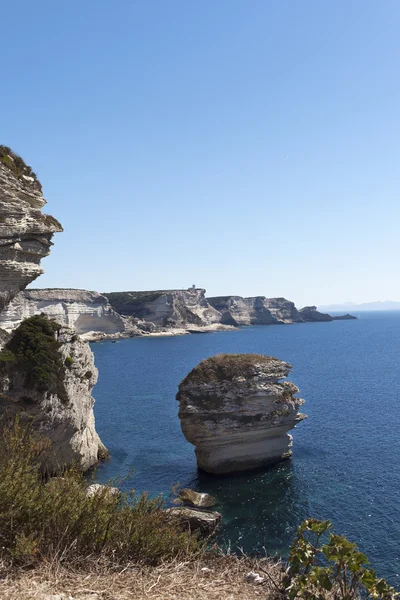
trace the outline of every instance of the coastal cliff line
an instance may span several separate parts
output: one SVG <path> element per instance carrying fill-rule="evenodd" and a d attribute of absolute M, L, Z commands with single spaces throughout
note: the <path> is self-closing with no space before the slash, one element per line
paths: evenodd
<path fill-rule="evenodd" d="M 13 331 L 24 319 L 42 313 L 47 315 L 62 325 L 71 327 L 86 340 L 93 341 L 129 337 L 155 335 L 178 335 L 229 330 L 243 326 L 264 325 L 277 325 L 314 322 L 328 322 L 341 318 L 354 318 L 349 315 L 341 317 L 336 317 L 320 312 L 313 305 L 298 310 L 294 303 L 284 298 L 268 298 L 261 296 L 246 298 L 238 296 L 229 296 L 208 298 L 203 288 L 190 288 L 185 290 L 165 290 L 100 293 L 92 291 L 69 289 L 29 289 L 18 293 L 0 313 L 0 327 L 9 332 Z"/>

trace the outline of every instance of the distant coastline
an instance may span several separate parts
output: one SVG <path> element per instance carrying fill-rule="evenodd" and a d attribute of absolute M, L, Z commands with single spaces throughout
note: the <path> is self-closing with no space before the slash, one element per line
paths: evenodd
<path fill-rule="evenodd" d="M 376 302 L 360 303 L 361 304 L 351 303 L 336 304 L 326 305 L 318 305 L 318 310 L 322 312 L 327 312 L 332 313 L 339 312 L 341 313 L 346 312 L 375 311 L 393 311 L 400 310 L 400 301 L 374 301 Z"/>

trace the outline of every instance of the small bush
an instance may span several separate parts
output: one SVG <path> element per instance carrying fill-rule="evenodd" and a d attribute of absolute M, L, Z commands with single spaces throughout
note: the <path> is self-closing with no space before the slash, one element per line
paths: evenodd
<path fill-rule="evenodd" d="M 60 344 L 55 338 L 61 326 L 42 315 L 37 315 L 23 321 L 0 353 L 0 374 L 10 369 L 24 376 L 24 384 L 27 389 L 34 389 L 40 392 L 47 392 L 58 395 L 61 400 L 66 401 L 66 394 L 64 385 L 65 373 L 65 366 L 59 352 Z"/>
<path fill-rule="evenodd" d="M 70 564 L 90 556 L 108 559 L 114 563 L 122 563 L 132 561 L 151 564 L 174 558 L 187 558 L 199 552 L 201 544 L 197 538 L 181 531 L 164 510 L 164 501 L 161 497 L 152 499 L 145 494 L 140 496 L 121 494 L 116 496 L 109 494 L 107 488 L 91 497 L 86 496 L 86 481 L 77 469 L 71 468 L 61 475 L 46 482 L 39 469 L 44 453 L 49 452 L 49 443 L 34 436 L 29 424 L 23 424 L 17 419 L 2 425 L 0 436 L 0 557 L 4 560 L 29 565 L 42 559 L 62 559 Z"/>
<path fill-rule="evenodd" d="M 65 360 L 65 365 L 68 369 L 72 369 L 71 368 L 74 362 L 73 358 L 71 356 L 67 356 Z"/>
<path fill-rule="evenodd" d="M 365 555 L 359 551 L 355 544 L 347 540 L 344 536 L 336 535 L 330 532 L 332 525 L 329 521 L 320 521 L 313 519 L 307 519 L 299 528 L 291 549 L 289 563 L 283 595 L 291 600 L 299 598 L 305 598 L 309 600 L 323 600 L 328 599 L 339 600 L 374 599 L 389 600 L 400 599 L 400 594 L 383 579 L 378 578 L 374 570 L 367 567 L 369 561 Z M 328 536 L 325 544 L 320 543 Z"/>

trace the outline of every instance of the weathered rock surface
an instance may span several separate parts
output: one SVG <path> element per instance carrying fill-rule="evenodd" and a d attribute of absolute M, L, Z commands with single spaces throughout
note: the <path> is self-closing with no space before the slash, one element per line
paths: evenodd
<path fill-rule="evenodd" d="M 63 228 L 53 217 L 42 214 L 41 209 L 45 204 L 40 183 L 30 167 L 7 147 L 0 146 L 0 314 L 0 346 L 3 350 L 0 356 L 0 413 L 19 414 L 31 417 L 35 429 L 51 441 L 52 457 L 47 464 L 50 471 L 77 461 L 85 471 L 108 453 L 95 430 L 92 390 L 97 380 L 97 372 L 90 347 L 70 329 L 60 327 L 43 318 L 31 318 L 22 332 L 17 329 L 9 335 L 23 320 L 39 312 L 58 317 L 60 324 L 84 329 L 90 319 L 98 317 L 100 321 L 116 325 L 121 318 L 105 310 L 102 304 L 91 297 L 92 308 L 82 315 L 82 310 L 74 310 L 77 299 L 70 295 L 63 303 L 57 290 L 43 296 L 37 291 L 20 292 L 41 273 L 40 260 L 49 254 L 53 234 Z"/>
<path fill-rule="evenodd" d="M 223 296 L 207 298 L 209 304 L 221 313 L 221 322 L 227 324 L 240 326 L 280 324 L 288 323 L 301 322 L 302 319 L 293 302 L 289 301 L 284 298 L 267 298 L 262 296 L 243 298 L 239 296 Z"/>
<path fill-rule="evenodd" d="M 302 320 L 308 322 L 328 322 L 333 320 L 332 316 L 328 314 L 319 312 L 316 306 L 308 306 L 299 310 L 299 313 Z"/>
<path fill-rule="evenodd" d="M 299 391 L 292 382 L 281 382 L 289 373 L 291 366 L 284 361 L 261 355 L 232 354 L 215 356 L 201 362 L 180 384 L 177 399 L 180 403 L 179 414 L 182 430 L 187 440 L 194 445 L 198 466 L 209 473 L 222 474 L 252 469 L 276 463 L 291 456 L 292 437 L 287 432 L 306 416 L 297 411 L 304 401 L 293 395 Z"/>
<path fill-rule="evenodd" d="M 265 304 L 266 298 L 261 297 L 247 298 L 243 298 L 239 296 L 226 296 L 224 297 L 215 297 L 207 299 L 210 305 L 221 313 L 221 323 L 229 325 L 240 326 L 256 325 L 260 324 L 265 325 L 274 324 L 278 323 L 278 319 L 276 318 Z"/>
<path fill-rule="evenodd" d="M 83 470 L 87 470 L 108 454 L 96 431 L 93 409 L 94 401 L 91 392 L 97 380 L 98 372 L 94 365 L 93 355 L 88 344 L 84 342 L 70 329 L 62 328 L 55 334 L 60 345 L 58 351 L 61 357 L 61 363 L 65 366 L 62 385 L 48 389 L 37 388 L 28 381 L 32 372 L 31 367 L 25 372 L 14 365 L 2 362 L 0 373 L 0 413 L 17 414 L 31 418 L 35 430 L 51 441 L 51 456 L 47 464 L 51 472 L 77 461 Z M 45 365 L 50 369 L 51 365 Z"/>
<path fill-rule="evenodd" d="M 26 166 L 20 158 L 7 148 L 0 146 L 0 310 L 20 291 L 40 275 L 43 271 L 40 265 L 41 259 L 49 254 L 53 234 L 63 229 L 56 219 L 41 212 L 42 208 L 46 203 L 43 197 L 40 184 L 30 168 Z"/>
<path fill-rule="evenodd" d="M 195 491 L 188 488 L 184 488 L 180 490 L 177 499 L 177 501 L 187 505 L 196 507 L 205 508 L 209 508 L 213 506 L 217 503 L 216 499 L 212 496 L 206 493 L 200 493 Z"/>
<path fill-rule="evenodd" d="M 110 335 L 127 331 L 128 323 L 118 314 L 110 306 L 106 297 L 96 292 L 72 289 L 34 289 L 20 292 L 0 314 L 0 327 L 8 331 L 12 331 L 25 319 L 37 314 L 45 314 L 56 321 L 61 325 L 72 328 L 79 334 L 85 334 L 91 332 L 97 332 Z"/>
<path fill-rule="evenodd" d="M 178 520 L 182 524 L 182 528 L 186 530 L 190 529 L 191 532 L 199 532 L 201 535 L 208 536 L 213 534 L 219 526 L 221 522 L 222 516 L 219 512 L 213 511 L 204 511 L 197 509 L 185 507 L 179 507 L 167 509 L 168 514 L 173 518 Z"/>
<path fill-rule="evenodd" d="M 187 290 L 154 291 L 148 292 L 121 292 L 105 293 L 113 309 L 121 315 L 142 319 L 152 323 L 157 327 L 166 327 L 185 328 L 193 326 L 208 326 L 220 322 L 220 314 L 205 300 L 205 290 L 191 288 Z"/>

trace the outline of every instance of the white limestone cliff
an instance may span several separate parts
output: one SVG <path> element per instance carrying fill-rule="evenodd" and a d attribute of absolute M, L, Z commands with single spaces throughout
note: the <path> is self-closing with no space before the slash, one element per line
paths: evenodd
<path fill-rule="evenodd" d="M 267 298 L 263 296 L 251 297 L 244 298 L 239 296 L 223 296 L 221 297 L 213 297 L 207 298 L 208 303 L 221 313 L 221 322 L 228 324 L 240 326 L 257 325 L 284 324 L 297 322 L 301 322 L 302 320 L 293 302 L 289 301 L 284 298 Z"/>
<path fill-rule="evenodd" d="M 95 429 L 92 390 L 98 376 L 90 347 L 77 336 L 73 330 L 61 327 L 45 317 L 34 317 L 20 325 L 22 321 L 39 312 L 46 313 L 51 318 L 58 315 L 60 324 L 84 329 L 90 320 L 97 318 L 102 326 L 117 327 L 121 318 L 107 311 L 100 300 L 93 310 L 74 309 L 75 300 L 72 293 L 63 306 L 58 293 L 43 297 L 33 291 L 21 293 L 23 289 L 43 272 L 39 261 L 50 253 L 52 235 L 63 229 L 56 219 L 40 212 L 45 203 L 40 182 L 24 161 L 7 147 L 0 145 L 0 379 L 0 414 L 13 413 L 32 417 L 34 428 L 50 439 L 54 457 L 50 468 L 62 467 L 76 461 L 85 471 L 107 453 Z M 55 349 L 50 360 L 45 350 L 55 345 Z M 35 377 L 41 381 L 40 385 L 32 385 Z M 13 353 L 16 343 L 20 343 L 18 352 Z M 25 360 L 20 359 L 25 351 Z M 25 336 L 21 343 L 21 335 Z"/>
<path fill-rule="evenodd" d="M 223 474 L 247 470 L 274 464 L 291 456 L 292 438 L 288 431 L 295 427 L 298 422 L 306 417 L 297 410 L 305 402 L 295 396 L 299 389 L 292 383 L 283 381 L 292 367 L 284 361 L 262 355 L 234 354 L 215 356 L 203 361 L 181 382 L 177 396 L 182 430 L 187 440 L 194 445 L 198 467 L 210 473 Z"/>
<path fill-rule="evenodd" d="M 92 389 L 97 381 L 98 373 L 93 361 L 93 355 L 88 344 L 80 339 L 73 331 L 67 328 L 61 328 L 53 333 L 57 339 L 61 361 L 64 366 L 62 375 L 63 381 L 56 385 L 49 385 L 47 389 L 32 384 L 31 368 L 26 370 L 18 364 L 0 365 L 0 413 L 15 414 L 31 419 L 33 428 L 51 441 L 51 454 L 46 464 L 51 472 L 75 462 L 85 471 L 107 455 L 107 451 L 96 432 L 93 405 Z M 40 331 L 40 324 L 32 324 L 30 328 L 35 327 Z M 55 367 L 45 366 L 49 369 Z"/>
<path fill-rule="evenodd" d="M 167 327 L 178 328 L 192 328 L 210 326 L 220 323 L 220 313 L 207 302 L 204 289 L 190 288 L 186 290 L 168 290 L 141 292 L 114 292 L 105 294 L 114 310 L 122 315 L 144 320 L 152 323 L 159 328 Z"/>
<path fill-rule="evenodd" d="M 56 219 L 40 212 L 46 202 L 43 197 L 40 184 L 29 167 L 24 164 L 22 160 L 9 149 L 0 145 L 0 310 L 20 291 L 40 275 L 43 271 L 40 265 L 41 259 L 49 254 L 53 234 L 63 229 Z"/>
<path fill-rule="evenodd" d="M 25 319 L 37 314 L 45 314 L 50 318 L 55 319 L 59 324 L 72 328 L 79 334 L 86 334 L 90 332 L 98 332 L 108 334 L 115 334 L 125 331 L 126 325 L 125 320 L 111 308 L 106 297 L 96 292 L 71 289 L 48 289 L 32 290 L 28 289 L 18 294 L 0 314 L 0 327 L 7 331 L 12 331 Z"/>

